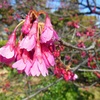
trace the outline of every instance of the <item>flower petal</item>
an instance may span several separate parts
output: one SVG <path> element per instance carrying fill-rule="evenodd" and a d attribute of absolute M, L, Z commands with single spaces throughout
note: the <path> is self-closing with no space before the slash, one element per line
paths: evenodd
<path fill-rule="evenodd" d="M 23 70 L 26 66 L 26 65 L 23 61 L 23 59 L 21 59 L 19 60 L 12 65 L 13 68 L 17 68 L 17 70 Z"/>
<path fill-rule="evenodd" d="M 47 14 L 45 23 L 47 27 L 52 27 L 52 26 L 49 16 Z"/>
<path fill-rule="evenodd" d="M 53 36 L 53 32 L 50 28 L 46 28 L 41 35 L 41 37 L 40 38 L 42 43 L 46 43 L 46 42 L 51 40 Z"/>
<path fill-rule="evenodd" d="M 27 60 L 25 71 L 26 74 L 29 75 L 30 75 L 30 71 L 32 64 L 31 62 Z"/>
<path fill-rule="evenodd" d="M 55 64 L 54 56 L 52 55 L 50 51 L 46 46 L 47 45 L 42 45 L 42 53 L 44 60 L 47 65 L 50 65 L 47 67 L 52 66 L 56 65 Z M 50 64 L 47 64 L 48 63 Z"/>
<path fill-rule="evenodd" d="M 55 65 L 55 61 L 53 55 L 50 54 L 50 52 L 46 52 L 48 53 L 45 53 L 45 55 L 47 59 L 51 66 L 54 66 Z"/>
<path fill-rule="evenodd" d="M 27 36 L 24 38 L 22 40 L 19 45 L 22 50 L 23 48 L 27 50 L 27 51 L 31 51 L 35 46 L 36 45 L 35 36 L 33 34 L 32 37 Z"/>
<path fill-rule="evenodd" d="M 48 71 L 45 64 L 43 60 L 42 61 L 40 64 L 38 61 L 37 65 L 38 63 L 38 67 L 42 75 L 44 76 L 48 75 Z"/>
<path fill-rule="evenodd" d="M 1 55 L 6 58 L 8 59 L 13 57 L 15 53 L 14 50 L 11 50 L 11 46 L 4 46 L 0 48 L 0 55 Z"/>
<path fill-rule="evenodd" d="M 39 76 L 40 74 L 40 72 L 38 68 L 37 60 L 35 60 L 35 61 L 30 71 L 30 72 L 32 75 L 33 76 Z"/>

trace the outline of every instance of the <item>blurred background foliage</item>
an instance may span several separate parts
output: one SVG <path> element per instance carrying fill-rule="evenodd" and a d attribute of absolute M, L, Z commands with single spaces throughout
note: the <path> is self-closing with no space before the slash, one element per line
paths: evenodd
<path fill-rule="evenodd" d="M 2 78 L 2 84 L 1 82 L 0 86 L 2 86 L 2 92 L 0 89 L 0 100 L 10 100 L 14 99 L 17 100 L 21 100 L 30 95 L 32 95 L 32 94 L 48 85 L 57 80 L 58 79 L 53 76 L 51 75 L 52 76 L 42 77 L 43 76 L 37 77 L 28 77 L 23 74 L 18 74 L 16 70 L 9 68 L 6 66 L 5 66 L 2 71 L 6 70 L 6 72 L 1 76 L 0 80 L 0 82 Z M 75 84 L 76 82 L 77 84 L 78 80 L 73 84 L 73 82 L 67 82 L 63 80 L 55 84 L 51 87 L 50 87 L 34 97 L 29 100 L 33 100 L 64 100 L 95 100 L 99 100 L 99 93 L 100 89 L 97 87 L 91 87 L 93 88 L 88 87 L 80 88 Z M 84 82 L 83 82 L 86 86 L 88 83 L 93 78 L 94 79 L 92 75 L 83 75 L 84 77 Z M 88 80 L 86 83 L 85 81 L 85 77 Z M 92 78 L 88 79 L 87 76 Z M 80 82 L 82 80 L 79 80 L 79 84 Z M 80 84 L 84 85 L 82 83 Z M 92 92 L 93 91 L 95 92 Z"/>

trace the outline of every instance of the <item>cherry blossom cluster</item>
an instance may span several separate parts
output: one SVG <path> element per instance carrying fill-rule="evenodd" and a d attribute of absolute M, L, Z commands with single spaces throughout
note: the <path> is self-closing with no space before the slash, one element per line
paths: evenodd
<path fill-rule="evenodd" d="M 75 28 L 79 28 L 80 27 L 77 21 L 69 21 L 68 23 L 67 21 L 67 26 L 69 26 Z"/>
<path fill-rule="evenodd" d="M 25 75 L 34 76 L 38 76 L 42 74 L 44 76 L 48 75 L 48 68 L 55 65 L 55 59 L 52 52 L 51 53 L 50 47 L 54 48 L 54 42 L 57 40 L 59 40 L 59 38 L 56 32 L 53 28 L 49 17 L 48 14 L 47 14 L 43 12 L 37 12 L 33 10 L 31 11 L 30 11 L 23 22 L 24 24 L 22 26 L 21 31 L 20 38 L 17 39 L 16 35 L 18 26 L 15 28 L 8 40 L 8 41 L 5 46 L 1 47 L 0 50 L 0 62 L 7 63 L 5 64 L 9 64 L 13 67 L 11 68 L 15 68 L 19 71 L 17 72 L 24 72 L 27 74 Z M 45 17 L 45 22 L 43 22 L 39 21 L 39 17 L 42 13 Z"/>
<path fill-rule="evenodd" d="M 54 73 L 58 78 L 63 77 L 65 81 L 69 81 L 69 80 L 73 81 L 77 79 L 79 77 L 70 70 L 66 70 L 65 68 L 56 66 L 54 70 Z"/>
<path fill-rule="evenodd" d="M 87 64 L 89 68 L 90 68 L 94 69 L 97 68 L 96 62 L 96 58 L 94 56 L 90 55 L 89 55 Z"/>
<path fill-rule="evenodd" d="M 70 67 L 72 63 L 71 62 L 66 66 L 61 62 L 59 58 L 57 59 L 56 60 L 56 64 L 54 68 L 54 73 L 57 78 L 59 78 L 64 77 L 62 78 L 66 81 L 73 81 L 77 79 L 78 78 L 77 74 L 74 74 L 74 72 L 70 70 Z"/>

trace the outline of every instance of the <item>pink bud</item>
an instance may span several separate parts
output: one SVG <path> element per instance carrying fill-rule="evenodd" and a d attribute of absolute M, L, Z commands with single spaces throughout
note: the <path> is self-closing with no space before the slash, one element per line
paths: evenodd
<path fill-rule="evenodd" d="M 73 26 L 76 28 L 77 28 L 81 27 L 77 24 L 79 23 L 73 22 Z"/>
<path fill-rule="evenodd" d="M 76 36 L 81 37 L 81 33 L 80 32 L 76 32 Z"/>

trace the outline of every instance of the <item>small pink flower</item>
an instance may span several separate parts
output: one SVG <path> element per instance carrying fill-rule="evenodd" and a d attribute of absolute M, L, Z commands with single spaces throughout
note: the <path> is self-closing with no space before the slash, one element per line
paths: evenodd
<path fill-rule="evenodd" d="M 96 29 L 88 28 L 86 32 L 86 35 L 90 37 L 94 36 L 95 30 Z"/>
<path fill-rule="evenodd" d="M 77 22 L 73 22 L 73 26 L 76 28 L 79 28 L 80 27 L 78 23 Z"/>
<path fill-rule="evenodd" d="M 81 37 L 81 33 L 80 32 L 76 32 L 76 36 L 79 37 Z"/>
<path fill-rule="evenodd" d="M 46 19 L 45 26 L 43 31 L 40 37 L 42 43 L 51 42 L 59 39 L 59 38 L 56 32 L 53 28 L 49 17 L 47 15 Z"/>
<path fill-rule="evenodd" d="M 65 57 L 68 62 L 71 58 L 69 55 L 66 55 Z"/>
<path fill-rule="evenodd" d="M 59 57 L 60 55 L 60 50 L 55 50 L 53 53 L 55 57 Z"/>
<path fill-rule="evenodd" d="M 44 76 L 48 75 L 48 72 L 46 64 L 42 56 L 41 47 L 39 43 L 37 43 L 35 50 L 33 61 L 33 64 L 31 69 L 30 70 L 31 75 L 34 76 L 39 76 L 41 74 Z"/>
<path fill-rule="evenodd" d="M 48 48 L 48 46 L 44 44 L 43 43 L 41 50 L 42 48 L 42 55 L 47 67 L 54 66 L 55 64 L 54 56 L 53 55 Z"/>
<path fill-rule="evenodd" d="M 62 77 L 67 81 L 73 80 L 73 81 L 77 79 L 79 77 L 71 71 L 70 70 L 66 71 L 67 70 L 61 67 L 56 66 L 54 69 L 54 73 L 58 78 Z"/>
<path fill-rule="evenodd" d="M 74 74 L 72 78 L 72 80 L 74 80 L 78 79 L 78 75 L 76 74 Z"/>
<path fill-rule="evenodd" d="M 57 66 L 55 66 L 54 69 L 54 73 L 59 79 L 62 75 L 60 74 L 62 74 L 61 69 Z"/>
<path fill-rule="evenodd" d="M 25 50 L 24 49 L 22 56 L 22 58 L 16 61 L 12 66 L 12 67 L 18 69 L 16 70 L 23 72 L 21 71 L 26 71 L 24 72 L 28 75 L 30 75 L 30 71 L 29 71 L 32 65 L 32 61 L 29 57 L 29 53 Z"/>
<path fill-rule="evenodd" d="M 80 44 L 79 42 L 77 46 L 80 48 L 86 48 L 85 44 L 82 42 L 80 42 Z"/>
<path fill-rule="evenodd" d="M 90 36 L 94 36 L 94 32 L 93 31 L 89 32 L 87 30 L 86 35 L 92 37 Z"/>
<path fill-rule="evenodd" d="M 66 81 L 73 80 L 73 81 L 77 79 L 79 77 L 71 71 L 66 71 L 66 72 L 63 77 L 64 77 L 64 78 Z"/>
<path fill-rule="evenodd" d="M 43 59 L 41 59 L 41 63 L 38 59 L 39 58 L 35 58 L 33 61 L 33 64 L 31 69 L 30 70 L 32 76 L 39 76 L 41 74 L 44 76 L 48 75 L 48 71 L 46 67 L 46 65 Z"/>
<path fill-rule="evenodd" d="M 84 51 L 81 52 L 81 57 L 85 57 L 86 56 L 86 52 Z"/>
<path fill-rule="evenodd" d="M 22 31 L 21 29 L 22 33 L 27 34 L 28 34 L 32 25 L 30 19 L 30 15 L 29 13 L 26 17 L 24 24 L 22 27 Z"/>
<path fill-rule="evenodd" d="M 70 21 L 66 23 L 68 27 L 69 26 L 72 27 L 73 26 L 73 22 Z"/>
<path fill-rule="evenodd" d="M 90 36 L 90 32 L 87 31 L 86 34 L 88 36 Z"/>
<path fill-rule="evenodd" d="M 95 69 L 97 66 L 95 60 L 95 56 L 94 58 L 91 54 L 88 59 L 87 66 L 88 64 L 88 67 Z"/>
<path fill-rule="evenodd" d="M 11 63 L 14 59 L 16 54 L 15 49 L 16 33 L 14 32 L 16 32 L 15 29 L 14 31 L 11 35 L 8 41 L 5 46 L 1 47 L 0 50 L 0 62 Z"/>
<path fill-rule="evenodd" d="M 36 38 L 37 26 L 38 24 L 36 20 L 33 24 L 33 25 L 28 35 L 23 38 L 19 45 L 21 49 L 27 49 L 25 50 L 30 51 L 35 47 L 36 43 Z"/>

